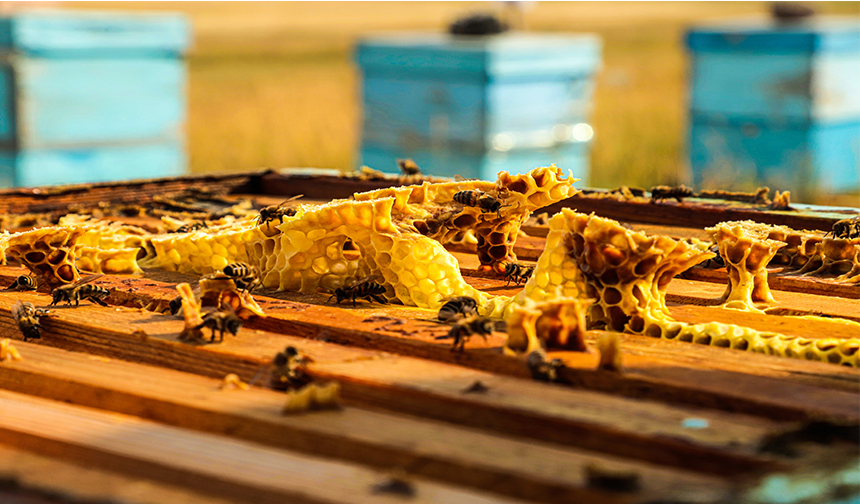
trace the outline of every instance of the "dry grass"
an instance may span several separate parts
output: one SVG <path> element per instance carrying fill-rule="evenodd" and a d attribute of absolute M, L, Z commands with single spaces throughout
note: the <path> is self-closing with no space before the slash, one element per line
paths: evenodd
<path fill-rule="evenodd" d="M 355 165 L 360 122 L 356 70 L 352 62 L 351 46 L 358 37 L 375 32 L 398 30 L 442 30 L 455 17 L 467 12 L 500 9 L 500 3 L 305 2 L 273 3 L 238 2 L 65 4 L 69 7 L 115 9 L 186 11 L 194 25 L 195 45 L 188 57 L 190 74 L 188 137 L 193 172 L 256 169 L 262 167 L 312 166 L 348 169 Z M 604 3 L 594 2 L 557 3 L 536 3 L 523 17 L 525 28 L 536 31 L 597 32 L 604 40 L 604 67 L 599 75 L 593 120 L 596 136 L 592 157 L 592 186 L 616 186 L 623 183 L 643 186 L 688 181 L 684 150 L 686 123 L 686 58 L 682 37 L 687 26 L 716 18 L 765 15 L 767 3 L 681 2 Z M 860 15 L 860 3 L 815 3 L 818 12 Z"/>

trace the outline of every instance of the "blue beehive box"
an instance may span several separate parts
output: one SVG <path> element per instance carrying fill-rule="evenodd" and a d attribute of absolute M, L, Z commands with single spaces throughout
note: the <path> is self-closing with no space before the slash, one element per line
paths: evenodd
<path fill-rule="evenodd" d="M 144 15 L 44 11 L 19 13 L 0 20 L 0 48 L 7 54 L 0 67 L 0 187 L 40 185 L 119 180 L 183 174 L 186 164 L 184 140 L 186 70 L 181 55 L 190 43 L 190 25 L 183 16 L 170 14 Z"/>
<path fill-rule="evenodd" d="M 553 163 L 573 171 L 576 177 L 587 179 L 589 146 L 593 133 L 589 120 L 594 75 L 600 65 L 600 40 L 590 35 L 534 35 L 506 34 L 483 37 L 461 37 L 433 34 L 383 37 L 361 41 L 356 58 L 363 75 L 363 125 L 360 163 L 385 171 L 396 171 L 396 158 L 412 158 L 428 173 L 441 176 L 459 175 L 494 180 L 500 170 L 518 173 Z"/>
<path fill-rule="evenodd" d="M 694 184 L 702 188 L 749 189 L 764 183 L 774 189 L 789 189 L 803 199 L 819 192 L 851 192 L 860 189 L 860 34 L 860 21 L 821 18 L 797 24 L 781 25 L 771 21 L 754 21 L 697 28 L 688 32 L 687 43 L 692 55 L 690 115 L 691 124 L 689 152 Z"/>

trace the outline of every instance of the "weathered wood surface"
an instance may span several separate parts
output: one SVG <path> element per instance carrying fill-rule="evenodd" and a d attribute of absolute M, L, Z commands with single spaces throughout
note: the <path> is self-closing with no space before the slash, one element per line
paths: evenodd
<path fill-rule="evenodd" d="M 39 455 L 0 444 L 0 478 L 3 482 L 0 492 L 0 501 L 9 504 L 41 504 L 59 502 L 79 503 L 120 502 L 131 504 L 195 504 L 203 502 L 210 504 L 228 504 L 234 501 L 192 491 L 176 485 L 169 485 L 149 479 L 119 474 L 107 470 L 81 466 L 54 458 Z"/>
<path fill-rule="evenodd" d="M 702 370 L 694 366 L 681 366 L 677 363 L 628 355 L 625 361 L 626 372 L 622 375 L 596 371 L 597 353 L 558 352 L 568 365 L 562 374 L 562 379 L 576 386 L 626 396 L 708 407 L 715 407 L 783 419 L 809 419 L 811 415 L 853 421 L 860 415 L 853 406 L 851 396 L 838 389 L 844 386 L 844 375 L 857 376 L 860 371 L 830 365 L 747 353 L 747 366 L 728 364 L 720 370 Z M 435 340 L 435 336 L 444 334 L 445 326 L 434 326 L 428 331 L 429 323 L 405 319 L 404 315 L 417 311 L 400 308 L 338 308 L 270 299 L 258 294 L 257 298 L 270 317 L 249 321 L 246 327 L 313 339 L 325 339 L 337 343 L 462 365 L 476 369 L 518 377 L 529 376 L 522 359 L 500 355 L 498 348 L 503 342 L 501 334 L 484 341 L 473 339 L 468 353 L 451 352 L 447 344 Z M 149 313 L 122 311 L 108 314 L 93 307 L 56 310 L 58 317 L 42 319 L 48 331 L 71 332 L 57 343 L 71 347 L 82 345 L 91 352 L 110 351 L 103 345 L 116 345 L 110 338 L 86 331 L 98 319 L 99 326 L 123 335 L 134 344 L 143 337 L 129 334 L 136 329 L 147 334 L 147 340 L 176 338 L 182 323 L 177 318 Z M 98 281 L 100 285 L 111 288 L 115 302 L 125 295 L 145 300 L 154 298 L 169 299 L 174 295 L 168 286 L 152 280 L 137 281 L 127 278 L 111 284 L 110 280 Z M 757 358 L 788 369 L 805 370 L 824 384 L 834 383 L 819 391 L 817 386 L 806 385 L 810 379 L 805 373 L 802 378 L 759 376 L 757 367 L 750 366 Z M 737 351 L 708 347 L 715 361 L 721 361 L 724 353 Z M 45 304 L 40 294 L 20 293 L 18 297 Z M 139 357 L 135 348 L 122 348 L 111 356 L 123 355 Z M 675 344 L 678 352 L 684 352 L 689 343 L 661 342 L 661 344 Z M 0 308 L 8 311 L 12 300 L 3 295 Z M 214 361 L 210 363 L 223 375 L 231 371 Z M 274 355 L 279 349 L 271 347 L 266 355 Z M 237 338 L 235 345 L 245 344 L 245 340 Z M 216 351 L 227 346 L 205 347 Z M 425 317 L 427 310 L 416 310 Z M 372 365 L 367 372 L 374 373 Z"/>
<path fill-rule="evenodd" d="M 285 501 L 314 503 L 337 502 L 390 502 L 392 497 L 373 493 L 373 486 L 386 478 L 382 473 L 355 465 L 264 447 L 256 444 L 164 425 L 117 413 L 108 413 L 0 390 L 0 411 L 4 420 L 0 428 L 0 442 L 16 448 L 75 462 L 182 486 L 203 493 L 240 502 L 281 503 Z M 517 502 L 512 499 L 465 490 L 416 479 L 414 502 Z"/>
<path fill-rule="evenodd" d="M 180 427 L 222 434 L 278 448 L 363 463 L 382 468 L 402 467 L 410 473 L 506 495 L 544 501 L 585 498 L 589 492 L 581 477 L 586 465 L 593 464 L 640 472 L 648 483 L 649 498 L 671 496 L 672 479 L 665 470 L 642 464 L 549 444 L 490 434 L 476 430 L 412 417 L 375 412 L 348 406 L 339 411 L 289 416 L 281 415 L 285 394 L 266 390 L 219 390 L 219 380 L 114 360 L 92 361 L 88 356 L 24 343 L 20 349 L 27 360 L 12 364 L 2 386 L 24 393 L 137 416 Z M 717 420 L 709 436 L 727 436 L 723 442 L 696 443 L 707 448 L 709 454 L 686 454 L 693 459 L 732 450 L 739 465 L 733 468 L 735 475 L 756 468 L 788 467 L 792 462 L 755 455 L 756 444 L 788 426 L 747 418 L 731 435 L 732 427 Z M 677 481 L 687 484 L 717 484 L 711 476 L 695 475 L 682 470 Z"/>

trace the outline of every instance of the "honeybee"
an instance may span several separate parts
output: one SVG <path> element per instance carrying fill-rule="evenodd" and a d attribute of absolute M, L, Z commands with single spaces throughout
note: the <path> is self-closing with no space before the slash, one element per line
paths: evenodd
<path fill-rule="evenodd" d="M 447 335 L 436 337 L 437 340 L 453 338 L 452 350 L 456 350 L 463 351 L 466 340 L 473 335 L 480 335 L 486 340 L 487 336 L 493 333 L 495 325 L 491 319 L 478 316 L 473 316 L 456 321 L 449 331 Z"/>
<path fill-rule="evenodd" d="M 527 358 L 526 364 L 533 378 L 538 381 L 555 382 L 558 378 L 558 370 L 564 367 L 563 361 L 559 359 L 554 359 L 548 360 L 546 354 L 541 351 L 533 351 Z"/>
<path fill-rule="evenodd" d="M 312 381 L 312 378 L 306 374 L 305 369 L 306 364 L 312 360 L 301 353 L 293 346 L 287 346 L 284 351 L 276 354 L 270 365 L 265 367 L 251 380 L 250 384 L 255 383 L 265 369 L 270 369 L 269 376 L 270 388 L 281 391 L 298 389 L 303 387 Z"/>
<path fill-rule="evenodd" d="M 100 273 L 96 275 L 90 275 L 77 282 L 58 287 L 52 291 L 52 299 L 51 306 L 58 304 L 62 301 L 66 301 L 69 306 L 74 301 L 76 307 L 79 306 L 80 299 L 89 300 L 103 306 L 108 306 L 102 299 L 109 296 L 110 292 L 106 289 L 88 283 L 102 276 Z"/>
<path fill-rule="evenodd" d="M 182 308 L 182 296 L 177 296 L 170 300 L 168 304 L 169 310 L 172 315 L 177 315 Z"/>
<path fill-rule="evenodd" d="M 12 315 L 24 337 L 25 342 L 29 339 L 39 339 L 41 336 L 40 332 L 42 328 L 39 322 L 41 317 L 50 314 L 49 310 L 37 309 L 31 302 L 22 302 L 18 299 L 12 308 Z"/>
<path fill-rule="evenodd" d="M 650 188 L 651 198 L 651 203 L 654 203 L 658 201 L 662 202 L 666 199 L 672 198 L 676 199 L 679 203 L 683 203 L 683 198 L 695 196 L 694 190 L 684 185 L 682 185 L 675 187 L 661 185 Z"/>
<path fill-rule="evenodd" d="M 196 222 L 184 225 L 176 229 L 175 233 L 188 233 L 197 230 L 201 229 L 208 228 L 207 224 L 204 222 Z"/>
<path fill-rule="evenodd" d="M 534 265 L 528 265 L 516 263 L 506 263 L 505 268 L 504 277 L 508 282 L 506 286 L 513 280 L 518 287 L 521 282 L 527 281 L 531 276 L 535 269 Z"/>
<path fill-rule="evenodd" d="M 37 285 L 35 280 L 33 277 L 26 275 L 19 275 L 13 283 L 4 290 L 32 291 L 37 289 Z"/>
<path fill-rule="evenodd" d="M 462 318 L 477 315 L 477 301 L 470 297 L 464 296 L 460 296 L 449 299 L 443 304 L 438 313 L 438 320 L 443 321 L 450 321 L 456 318 Z"/>
<path fill-rule="evenodd" d="M 260 285 L 259 274 L 258 267 L 249 265 L 245 263 L 232 263 L 224 266 L 223 273 L 231 278 L 238 289 L 250 292 Z"/>
<path fill-rule="evenodd" d="M 850 218 L 838 221 L 833 224 L 832 229 L 825 234 L 825 238 L 828 234 L 832 234 L 834 238 L 841 239 L 851 239 L 860 237 L 860 215 Z"/>
<path fill-rule="evenodd" d="M 195 328 L 200 330 L 204 327 L 208 327 L 212 330 L 210 342 L 214 342 L 216 330 L 220 332 L 219 342 L 223 341 L 225 330 L 236 336 L 243 322 L 232 312 L 218 310 L 210 312 L 203 317 L 203 322 Z"/>
<path fill-rule="evenodd" d="M 453 195 L 453 200 L 465 206 L 475 207 L 479 207 L 483 213 L 492 212 L 496 212 L 500 216 L 501 201 L 492 195 L 484 193 L 480 191 L 469 191 L 467 190 L 458 192 Z"/>
<path fill-rule="evenodd" d="M 411 159 L 397 159 L 397 163 L 403 175 L 408 176 L 421 175 L 422 173 L 420 167 Z"/>
<path fill-rule="evenodd" d="M 715 256 L 706 260 L 698 264 L 706 268 L 710 268 L 712 263 L 716 265 L 716 267 L 725 267 L 725 262 L 720 254 L 718 244 L 715 243 L 709 246 L 709 251 L 715 254 Z"/>
<path fill-rule="evenodd" d="M 291 217 L 296 215 L 296 208 L 286 207 L 284 206 L 304 196 L 302 195 L 298 195 L 288 199 L 277 205 L 273 205 L 262 208 L 258 219 L 258 225 L 266 224 L 268 228 L 268 223 L 277 219 L 282 223 L 284 217 Z"/>
<path fill-rule="evenodd" d="M 336 296 L 338 305 L 343 300 L 347 300 L 351 298 L 355 307 L 356 305 L 356 298 L 363 298 L 369 301 L 374 300 L 382 304 L 387 304 L 387 300 L 380 296 L 386 292 L 384 286 L 374 281 L 382 277 L 379 275 L 371 275 L 355 282 L 345 287 L 337 288 L 330 297 L 327 302 Z"/>

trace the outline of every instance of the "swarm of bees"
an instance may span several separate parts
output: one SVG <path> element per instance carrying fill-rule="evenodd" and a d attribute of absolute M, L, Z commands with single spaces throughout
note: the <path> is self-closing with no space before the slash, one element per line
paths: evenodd
<path fill-rule="evenodd" d="M 453 338 L 452 351 L 458 350 L 462 352 L 466 342 L 472 335 L 479 335 L 485 339 L 495 330 L 495 324 L 491 319 L 477 315 L 459 319 L 457 318 L 447 335 L 436 337 L 437 340 Z"/>
<path fill-rule="evenodd" d="M 465 296 L 459 296 L 447 300 L 440 309 L 437 316 L 438 320 L 445 322 L 452 321 L 459 318 L 464 318 L 477 315 L 477 301 L 471 297 Z"/>
<path fill-rule="evenodd" d="M 508 283 L 505 285 L 508 286 L 512 280 L 518 287 L 521 282 L 525 282 L 530 278 L 534 271 L 535 267 L 534 265 L 528 265 L 516 263 L 507 263 L 505 266 L 504 278 Z"/>
<path fill-rule="evenodd" d="M 32 291 L 37 289 L 36 280 L 32 277 L 27 275 L 19 275 L 13 283 L 3 290 Z"/>
<path fill-rule="evenodd" d="M 242 325 L 242 320 L 233 313 L 232 310 L 226 311 L 218 310 L 210 312 L 203 317 L 203 322 L 196 327 L 197 330 L 207 327 L 211 329 L 211 333 L 210 342 L 214 342 L 216 331 L 220 333 L 218 342 L 222 342 L 224 337 L 224 333 L 229 332 L 235 337 Z"/>
<path fill-rule="evenodd" d="M 474 207 L 478 207 L 483 213 L 494 212 L 500 217 L 500 210 L 503 206 L 501 201 L 497 198 L 489 194 L 476 190 L 466 190 L 458 192 L 453 195 L 453 200 L 465 206 Z"/>
<path fill-rule="evenodd" d="M 851 218 L 845 219 L 835 222 L 832 227 L 831 231 L 825 234 L 825 238 L 829 234 L 838 239 L 849 239 L 860 238 L 860 215 Z"/>
<path fill-rule="evenodd" d="M 268 227 L 270 222 L 277 220 L 282 224 L 284 217 L 291 217 L 296 215 L 297 211 L 295 208 L 286 206 L 290 203 L 304 196 L 302 195 L 298 195 L 288 199 L 277 205 L 273 205 L 265 207 L 260 210 L 260 214 L 258 218 L 258 225 L 264 224 Z"/>
<path fill-rule="evenodd" d="M 680 203 L 682 203 L 684 198 L 689 197 L 694 197 L 695 195 L 694 191 L 690 188 L 684 185 L 682 185 L 675 187 L 661 185 L 650 188 L 651 198 L 651 203 L 662 202 L 667 199 L 674 198 Z"/>
<path fill-rule="evenodd" d="M 336 297 L 338 305 L 344 300 L 352 299 L 353 306 L 356 306 L 356 299 L 363 298 L 370 302 L 376 301 L 381 304 L 387 304 L 388 302 L 385 298 L 381 297 L 385 292 L 385 287 L 375 281 L 382 277 L 379 275 L 372 275 L 356 281 L 344 287 L 340 287 L 336 289 L 329 298 L 327 302 Z"/>
<path fill-rule="evenodd" d="M 63 301 L 70 305 L 74 302 L 75 306 L 79 306 L 80 300 L 89 300 L 102 306 L 107 306 L 103 299 L 109 296 L 110 292 L 105 288 L 93 285 L 88 283 L 104 275 L 99 274 L 95 275 L 90 275 L 77 282 L 58 287 L 52 291 L 52 299 L 51 306 L 56 305 Z"/>
<path fill-rule="evenodd" d="M 40 317 L 50 314 L 49 310 L 37 309 L 31 302 L 22 302 L 19 300 L 12 306 L 12 315 L 24 337 L 25 342 L 29 339 L 38 339 L 42 336 L 40 332 L 42 328 L 40 321 Z"/>
<path fill-rule="evenodd" d="M 259 273 L 258 267 L 249 265 L 245 263 L 231 263 L 223 268 L 223 273 L 234 281 L 237 288 L 243 291 L 250 292 L 260 285 Z"/>

